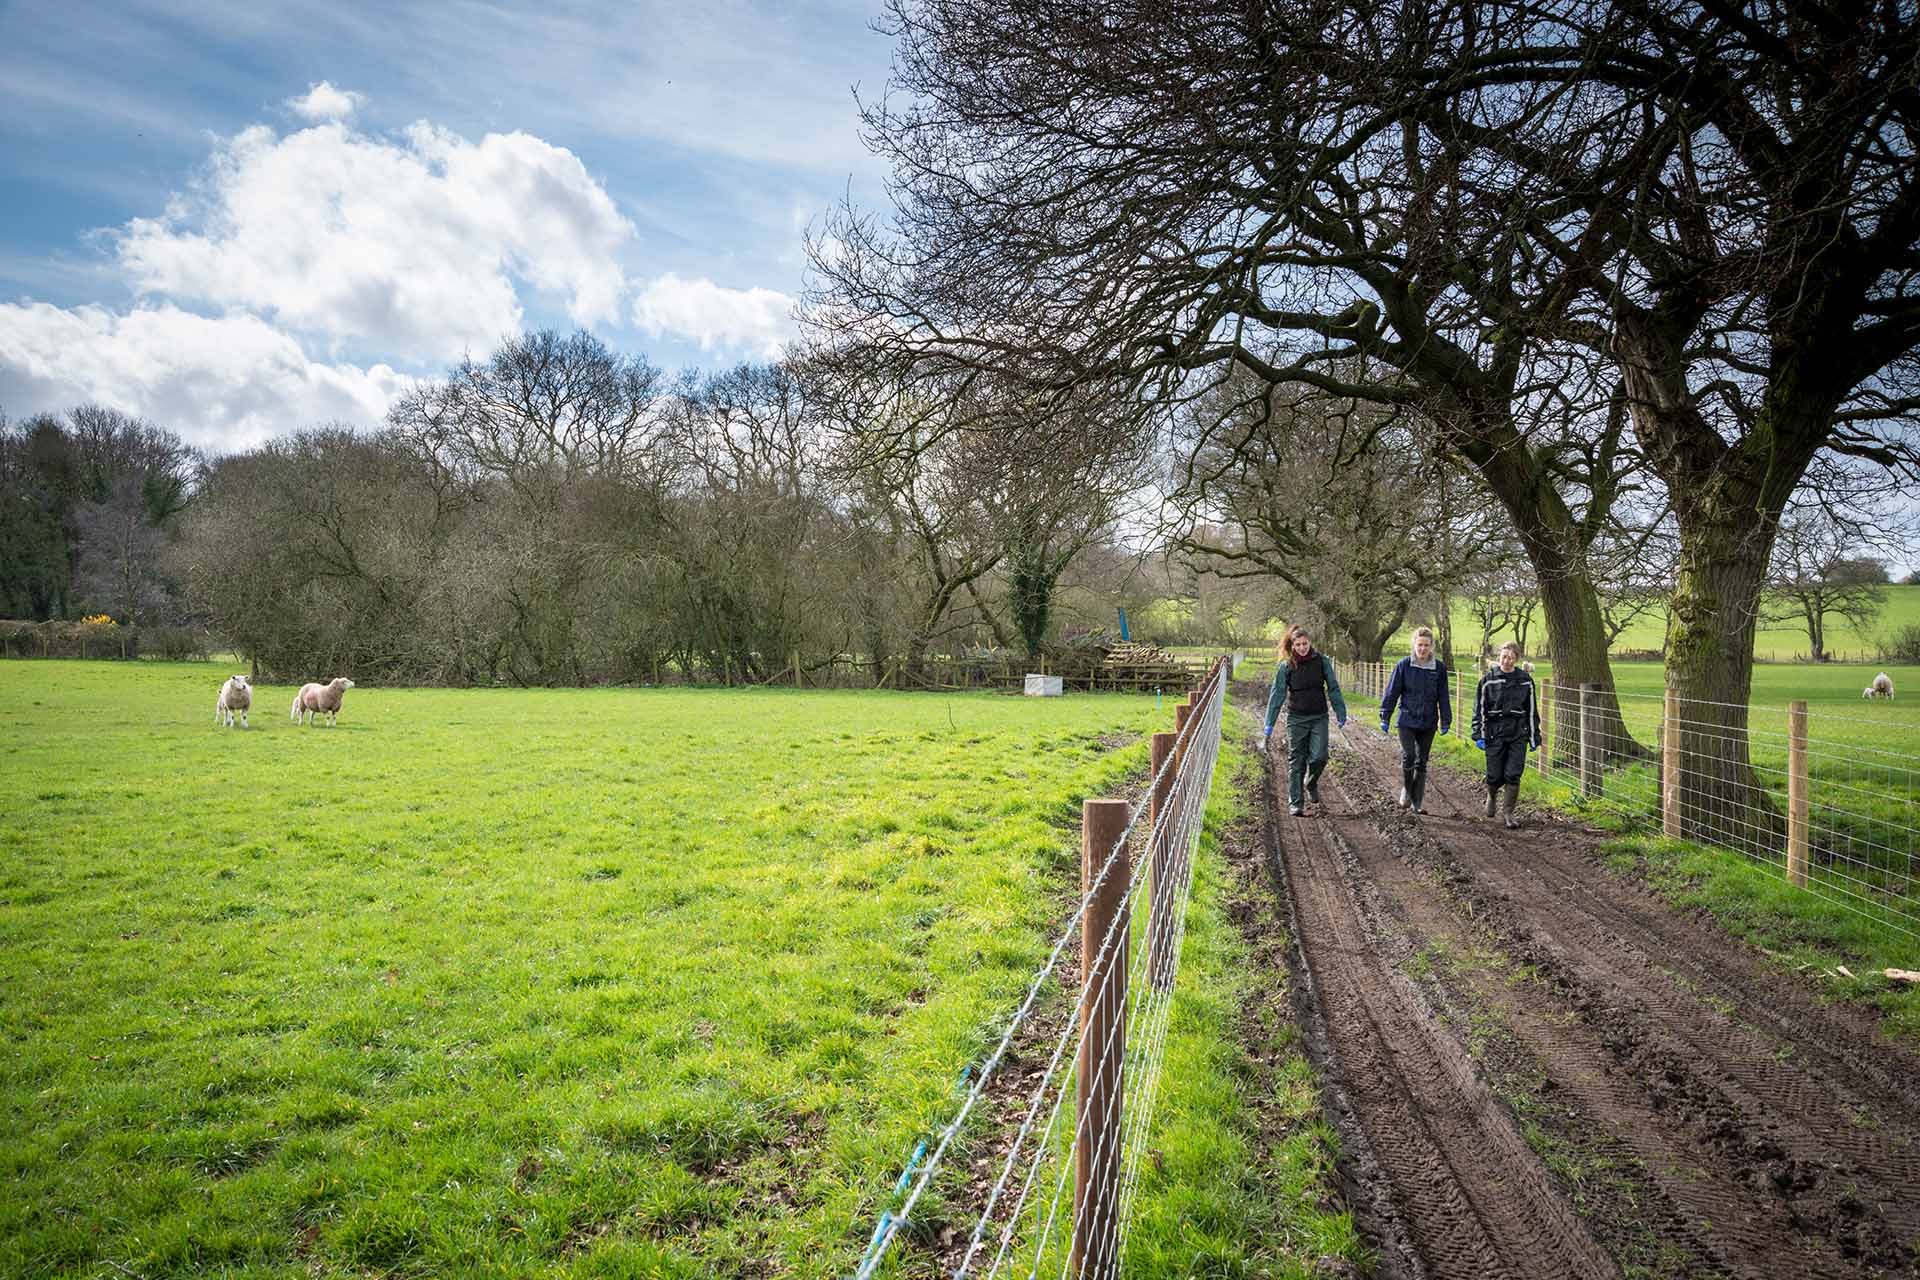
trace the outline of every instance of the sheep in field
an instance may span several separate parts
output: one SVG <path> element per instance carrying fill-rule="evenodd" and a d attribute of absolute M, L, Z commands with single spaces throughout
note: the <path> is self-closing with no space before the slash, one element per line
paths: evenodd
<path fill-rule="evenodd" d="M 343 700 L 345 690 L 354 687 L 354 681 L 345 677 L 337 677 L 327 684 L 307 683 L 301 687 L 292 704 L 292 719 L 297 723 L 316 723 L 320 714 L 324 712 L 328 726 L 334 725 Z"/>
<path fill-rule="evenodd" d="M 247 716 L 251 700 L 250 684 L 246 676 L 236 674 L 224 682 L 217 697 L 215 713 L 216 723 L 223 723 L 228 727 L 233 727 L 236 713 L 239 717 L 240 727 L 247 728 Z"/>
<path fill-rule="evenodd" d="M 1883 697 L 1891 700 L 1894 696 L 1894 687 L 1890 676 L 1884 671 L 1877 674 L 1869 685 L 1863 691 L 1863 698 L 1868 699 Z"/>

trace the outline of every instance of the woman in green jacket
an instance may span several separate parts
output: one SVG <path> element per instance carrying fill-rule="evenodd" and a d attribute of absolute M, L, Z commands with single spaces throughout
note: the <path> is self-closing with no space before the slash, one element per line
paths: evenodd
<path fill-rule="evenodd" d="M 1287 713 L 1287 744 L 1289 752 L 1289 809 L 1291 816 L 1302 816 L 1306 800 L 1321 803 L 1317 784 L 1328 762 L 1328 718 L 1330 709 L 1342 728 L 1348 713 L 1332 661 L 1314 649 L 1310 634 L 1303 627 L 1293 632 L 1290 656 L 1277 668 L 1267 708 L 1264 746 L 1270 744 L 1273 728 L 1283 704 Z"/>

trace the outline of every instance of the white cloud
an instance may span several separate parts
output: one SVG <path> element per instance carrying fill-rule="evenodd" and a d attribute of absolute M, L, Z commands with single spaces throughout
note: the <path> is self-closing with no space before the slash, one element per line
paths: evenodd
<path fill-rule="evenodd" d="M 571 320 L 582 325 L 615 320 L 628 285 L 616 255 L 634 235 L 632 225 L 573 153 L 525 133 L 487 134 L 477 144 L 422 122 L 396 138 L 374 138 L 334 121 L 282 137 L 260 125 L 219 142 L 204 177 L 157 218 L 133 218 L 116 237 L 119 263 L 141 295 L 226 309 L 243 308 L 303 334 L 323 338 L 335 352 L 349 348 L 416 360 L 451 358 L 521 328 L 523 314 L 515 282 L 564 298 Z"/>
<path fill-rule="evenodd" d="M 304 119 L 318 122 L 343 120 L 351 116 L 365 101 L 364 95 L 336 88 L 331 82 L 323 80 L 311 86 L 307 94 L 286 100 L 288 108 Z"/>
<path fill-rule="evenodd" d="M 390 367 L 314 362 L 291 337 L 249 314 L 202 317 L 171 306 L 144 307 L 122 314 L 89 304 L 67 310 L 42 303 L 0 304 L 0 403 L 13 418 L 94 401 L 147 417 L 195 444 L 219 451 L 242 449 L 291 430 L 334 419 L 361 425 L 377 424 L 406 381 Z"/>
<path fill-rule="evenodd" d="M 767 358 L 777 355 L 783 342 L 792 335 L 793 298 L 779 292 L 759 287 L 743 290 L 725 288 L 705 279 L 685 280 L 670 272 L 648 283 L 636 296 L 632 314 L 635 324 L 655 337 L 664 336 L 694 340 L 704 352 L 720 348 L 744 349 Z"/>

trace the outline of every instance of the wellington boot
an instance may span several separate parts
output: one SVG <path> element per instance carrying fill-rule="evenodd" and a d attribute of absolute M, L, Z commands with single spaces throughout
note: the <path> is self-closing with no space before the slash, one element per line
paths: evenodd
<path fill-rule="evenodd" d="M 1490 818 L 1496 816 L 1497 810 L 1497 798 L 1500 792 L 1500 783 L 1488 783 L 1487 788 L 1487 794 L 1485 806 L 1485 815 Z"/>
<path fill-rule="evenodd" d="M 1427 771 L 1423 769 L 1417 769 L 1413 773 L 1409 789 L 1411 811 L 1415 814 L 1423 813 L 1423 803 L 1427 780 Z"/>
<path fill-rule="evenodd" d="M 1406 808 L 1412 803 L 1413 781 L 1413 775 L 1412 771 L 1403 767 L 1402 775 L 1403 779 L 1403 784 L 1399 794 L 1397 802 L 1400 808 Z"/>
<path fill-rule="evenodd" d="M 1516 816 L 1516 812 L 1519 788 L 1519 783 L 1508 783 L 1504 785 L 1503 796 L 1504 826 L 1510 829 L 1518 828 L 1520 824 Z"/>

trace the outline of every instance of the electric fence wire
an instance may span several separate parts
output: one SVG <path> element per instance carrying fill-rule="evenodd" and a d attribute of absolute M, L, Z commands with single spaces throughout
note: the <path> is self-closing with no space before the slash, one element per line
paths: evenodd
<path fill-rule="evenodd" d="M 1216 668 L 1200 701 L 1200 713 L 1189 718 L 1176 743 L 1081 896 L 1044 963 L 956 1113 L 941 1132 L 930 1157 L 920 1166 L 906 1199 L 897 1212 L 883 1213 L 854 1277 L 865 1280 L 875 1273 L 939 1170 L 951 1144 L 979 1102 L 1017 1034 L 1033 1014 L 1046 981 L 1058 967 L 1082 918 L 1111 875 L 1163 778 L 1178 764 L 1180 768 L 1168 782 L 1170 799 L 1150 827 L 1148 848 L 1178 849 L 1181 873 L 1169 879 L 1181 888 L 1172 895 L 1180 923 L 1173 937 L 1184 938 L 1184 909 L 1191 883 L 1191 852 L 1216 756 L 1228 673 Z M 1029 1105 L 1002 1171 L 971 1234 L 966 1254 L 954 1275 L 964 1276 L 978 1253 L 992 1218 L 1051 1088 L 1055 1101 L 1035 1153 L 1055 1148 L 1057 1123 L 1070 1074 L 1059 1069 L 1075 1028 L 1085 1022 L 1086 993 L 1084 988 Z M 1010 1214 L 994 1264 L 995 1275 L 1012 1242 L 1012 1228 L 1034 1185 L 1040 1161 L 1036 1155 Z M 1132 911 L 1117 912 L 1093 959 L 1083 958 L 1085 972 L 1092 973 L 1108 962 L 1123 924 L 1132 922 Z M 1152 859 L 1143 858 L 1131 868 L 1125 898 L 1129 903 L 1144 881 Z M 1057 1185 L 1041 1248 L 1057 1213 L 1061 1192 Z M 1108 1048 L 1123 1020 L 1107 1016 Z M 1167 1019 L 1163 1013 L 1149 1021 L 1163 1041 Z M 1101 999 L 1118 986 L 1109 981 L 1101 986 Z M 1161 1003 L 1171 1007 L 1171 979 Z M 1109 1129 L 1117 1142 L 1124 1122 Z M 1099 1071 L 1092 1082 L 1096 1090 L 1105 1080 Z M 1157 1083 L 1158 1065 L 1146 1074 Z M 1142 965 L 1151 947 L 1141 947 Z M 1168 961 L 1177 969 L 1177 952 Z"/>
<path fill-rule="evenodd" d="M 1064 1153 L 1077 1145 L 1094 1117 L 1080 1115 L 1070 1142 L 1062 1143 L 1055 1135 L 1073 1073 L 1060 1069 L 1078 1027 L 1076 1064 L 1086 1056 L 1086 1026 L 1098 1022 L 1106 1025 L 1088 1092 L 1099 1097 L 1116 1034 L 1124 1034 L 1118 1089 L 1121 1111 L 1119 1122 L 1105 1126 L 1091 1157 L 1095 1168 L 1108 1168 L 1118 1143 L 1125 1178 L 1112 1194 L 1095 1198 L 1107 1214 L 1088 1224 L 1081 1236 L 1096 1241 L 1095 1252 L 1107 1258 L 1119 1258 L 1160 1074 L 1192 878 L 1192 851 L 1200 830 L 1208 784 L 1217 755 L 1223 695 L 1205 702 L 1200 734 L 1148 839 L 1149 856 L 1133 870 L 1128 899 L 1144 884 L 1156 849 L 1166 882 L 1161 919 L 1152 912 L 1119 912 L 1086 972 L 1096 974 L 1112 966 L 1114 948 L 1128 941 L 1118 930 L 1139 920 L 1147 945 L 1130 949 L 1127 1017 L 1072 1018 L 1063 1028 L 996 1183 L 972 1231 L 967 1251 L 952 1276 L 968 1275 L 1024 1151 L 1028 1154 L 1017 1197 L 1006 1211 L 988 1276 L 998 1275 L 1016 1241 L 1018 1225 L 1048 1159 L 1059 1158 L 1060 1167 L 1051 1196 L 1033 1202 L 1036 1211 L 1032 1252 L 1036 1268 L 1060 1221 L 1068 1163 Z M 1053 1105 L 1033 1147 L 1027 1145 L 1036 1117 L 1051 1093 Z M 1109 1003 L 1119 984 L 1110 980 L 1099 983 L 1099 1000 Z M 1086 1012 L 1084 990 L 1074 1013 Z"/>
<path fill-rule="evenodd" d="M 1020 1157 L 1033 1118 L 1051 1090 L 1054 1103 L 1040 1141 L 1033 1149 L 1018 1199 L 1008 1214 L 988 1276 L 998 1275 L 1014 1242 L 1018 1222 L 1044 1163 L 1051 1157 L 1060 1159 L 1052 1195 L 1036 1201 L 1031 1270 L 1036 1272 L 1061 1222 L 1067 1172 L 1074 1167 L 1064 1154 L 1075 1148 L 1093 1119 L 1091 1113 L 1080 1116 L 1070 1142 L 1059 1142 L 1054 1136 L 1072 1074 L 1058 1071 L 1078 1021 L 1070 1021 L 1056 1043 L 1052 1060 L 1029 1104 L 1026 1121 L 1003 1167 L 1001 1178 L 975 1226 L 968 1253 L 952 1276 L 965 1276 L 994 1207 Z M 1141 1122 L 1150 1112 L 1152 1086 L 1157 1083 L 1177 953 L 1168 949 L 1168 976 L 1157 986 L 1145 970 L 1155 954 L 1150 946 L 1137 950 L 1127 989 L 1135 1007 L 1125 1024 L 1129 1038 L 1122 1055 L 1133 1060 L 1132 1070 L 1123 1063 L 1119 1083 L 1144 1078 L 1147 1083 L 1130 1094 L 1122 1087 L 1122 1122 L 1105 1127 L 1089 1161 L 1097 1170 L 1108 1167 L 1115 1142 L 1124 1143 L 1125 1163 L 1136 1172 L 1147 1131 Z M 1191 861 L 1181 851 L 1190 851 L 1204 805 L 1204 789 L 1217 754 L 1219 704 L 1213 704 L 1201 742 L 1208 755 L 1183 767 L 1181 799 L 1171 797 L 1162 814 L 1174 821 L 1157 825 L 1154 840 L 1166 842 L 1170 883 L 1181 890 L 1168 900 L 1168 919 L 1182 920 L 1191 882 Z M 1116 1261 L 1124 1247 L 1123 1227 L 1128 1223 L 1123 1211 L 1094 1219 L 1081 1234 L 1091 1242 L 1090 1255 Z M 1088 1093 L 1099 1095 L 1119 1021 L 1109 1018 Z M 1097 971 L 1107 956 L 1121 921 L 1132 922 L 1132 912 L 1119 913 L 1089 971 Z M 1114 1195 L 1096 1196 L 1098 1207 L 1113 1210 L 1127 1193 L 1124 1184 Z M 1119 984 L 1101 983 L 1100 999 L 1108 999 Z M 1141 1037 L 1130 1034 L 1136 1025 L 1148 1028 Z M 1157 994 L 1152 1014 L 1142 1007 Z M 1047 1211 L 1043 1221 L 1038 1214 L 1043 1203 Z M 1063 1254 L 1063 1268 L 1073 1255 Z"/>
<path fill-rule="evenodd" d="M 1070 1142 L 1060 1143 L 1053 1136 L 1072 1075 L 1057 1069 L 1081 1019 L 1069 1020 L 1056 1046 L 1053 1059 L 1028 1109 L 1031 1116 L 1052 1089 L 1054 1104 L 1043 1141 L 1033 1148 L 1019 1198 L 1008 1215 L 992 1272 L 996 1275 L 1014 1241 L 1015 1226 L 1046 1158 L 1059 1154 L 1062 1158 L 1044 1222 L 1038 1218 L 1039 1201 L 1035 1203 L 1038 1238 L 1033 1250 L 1036 1262 L 1045 1253 L 1055 1227 L 1059 1224 L 1068 1164 L 1063 1151 L 1074 1148 L 1092 1121 L 1092 1114 L 1080 1115 Z M 1148 846 L 1164 849 L 1170 882 L 1180 884 L 1182 874 L 1175 869 L 1180 850 L 1190 846 L 1199 811 L 1191 799 L 1209 778 L 1217 752 L 1220 696 L 1205 702 L 1204 721 L 1194 748 L 1202 755 L 1187 757 Z M 1088 1092 L 1097 1096 L 1105 1082 L 1105 1064 L 1111 1057 L 1112 1037 L 1122 1029 L 1154 1024 L 1141 1016 L 1141 1004 L 1154 991 L 1144 974 L 1155 950 L 1150 946 L 1136 950 L 1137 965 L 1130 965 L 1128 990 L 1136 1008 L 1124 1024 L 1117 1018 L 1103 1017 L 1108 1032 L 1099 1049 Z M 1151 927 L 1150 913 L 1129 911 L 1117 914 L 1094 959 L 1085 966 L 1092 973 L 1106 967 L 1121 922 L 1132 923 L 1136 915 Z M 1111 1146 L 1126 1134 L 1125 1112 L 1121 1124 L 1107 1126 L 1090 1157 L 1095 1167 L 1105 1168 L 1111 1158 Z M 1142 1075 L 1140 1059 L 1153 1048 L 1150 1032 L 1147 1038 L 1131 1037 L 1135 1070 L 1129 1073 L 1123 1065 L 1119 1084 Z M 992 1212 L 992 1204 L 1020 1156 L 1022 1145 L 1018 1140 L 1010 1153 L 997 1191 L 974 1231 L 979 1236 Z M 1110 1234 L 1100 1236 L 1101 1223 L 1094 1223 L 1083 1233 L 1111 1252 L 1116 1246 Z M 1143 859 L 1135 870 L 1128 900 L 1145 882 L 1151 859 Z M 1108 980 L 1100 985 L 1100 999 L 1109 1000 L 1119 985 Z M 1165 904 L 1170 914 L 1181 909 L 1185 895 L 1176 895 Z M 1084 1054 L 1086 1031 L 1082 1029 L 1076 1065 Z M 1102 1204 L 1117 1204 L 1117 1197 L 1099 1197 Z M 953 1274 L 964 1276 L 968 1261 Z M 1124 1107 L 1127 1093 L 1119 1090 Z"/>

